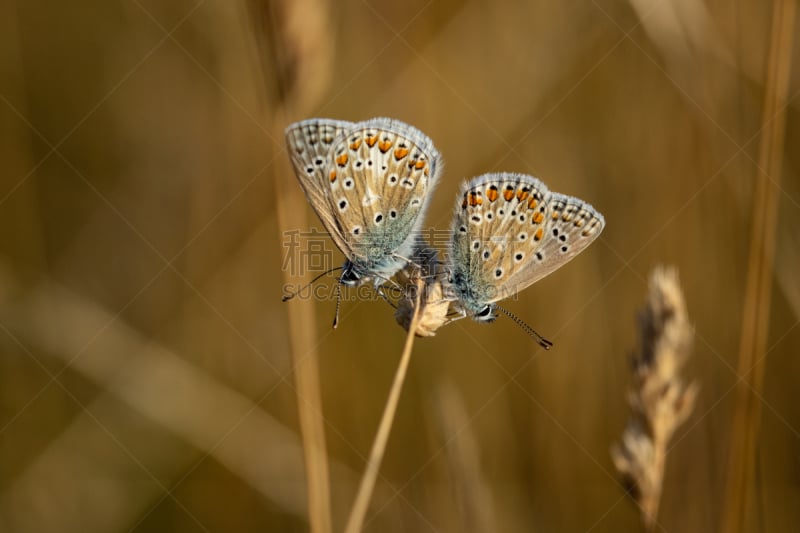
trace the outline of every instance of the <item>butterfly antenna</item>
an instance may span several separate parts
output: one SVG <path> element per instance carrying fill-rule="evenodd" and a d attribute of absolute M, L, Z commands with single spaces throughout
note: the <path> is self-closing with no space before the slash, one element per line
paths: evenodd
<path fill-rule="evenodd" d="M 538 344 L 546 350 L 549 350 L 553 345 L 553 343 L 542 336 L 518 317 L 503 307 L 497 306 L 497 308 L 505 314 L 531 336 L 537 339 Z"/>
<path fill-rule="evenodd" d="M 295 297 L 307 288 L 324 276 L 338 270 L 344 268 L 340 266 L 328 270 L 318 275 L 308 283 L 293 293 L 282 297 L 282 302 L 285 302 Z"/>
<path fill-rule="evenodd" d="M 342 278 L 340 277 L 336 285 L 336 303 L 335 314 L 332 326 L 335 330 L 337 328 L 339 320 L 339 316 L 341 301 L 341 292 Z"/>

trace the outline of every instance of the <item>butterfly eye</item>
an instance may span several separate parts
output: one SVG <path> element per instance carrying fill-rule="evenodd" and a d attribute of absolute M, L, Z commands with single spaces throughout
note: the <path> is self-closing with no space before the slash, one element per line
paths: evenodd
<path fill-rule="evenodd" d="M 491 315 L 491 310 L 492 312 L 491 306 L 487 305 L 479 311 L 476 315 L 476 316 L 481 318 L 485 318 Z"/>

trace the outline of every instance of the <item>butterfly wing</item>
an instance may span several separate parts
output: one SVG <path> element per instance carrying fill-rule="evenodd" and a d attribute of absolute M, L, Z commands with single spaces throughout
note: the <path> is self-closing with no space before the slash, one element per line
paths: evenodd
<path fill-rule="evenodd" d="M 474 311 L 486 304 L 504 299 L 520 291 L 566 263 L 591 243 L 601 231 L 604 223 L 602 216 L 590 206 L 577 199 L 550 192 L 542 182 L 531 176 L 509 173 L 493 173 L 474 178 L 461 190 L 461 204 L 457 207 L 451 247 L 451 268 L 456 274 L 457 286 L 461 287 L 464 303 Z M 564 235 L 566 242 L 559 240 Z"/>
<path fill-rule="evenodd" d="M 390 256 L 410 257 L 415 239 L 429 201 L 431 191 L 438 180 L 442 167 L 442 160 L 430 139 L 414 127 L 393 119 L 377 118 L 356 124 L 334 142 L 331 152 L 333 166 L 327 181 L 332 210 L 349 245 L 353 260 L 359 260 L 379 270 L 383 264 L 391 263 Z"/>
<path fill-rule="evenodd" d="M 604 217 L 589 204 L 578 198 L 552 192 L 543 213 L 545 220 L 544 235 L 539 247 L 533 255 L 527 257 L 527 264 L 523 260 L 522 268 L 516 270 L 506 283 L 512 293 L 520 291 L 556 270 L 571 260 L 585 249 L 600 235 L 605 225 Z"/>
<path fill-rule="evenodd" d="M 320 119 L 316 118 L 293 123 L 285 131 L 286 143 L 295 174 L 310 204 L 337 245 L 343 252 L 347 253 L 347 244 L 335 219 L 335 213 L 331 209 L 329 178 L 333 163 L 330 152 L 335 140 L 355 125 L 354 123 L 330 119 Z"/>

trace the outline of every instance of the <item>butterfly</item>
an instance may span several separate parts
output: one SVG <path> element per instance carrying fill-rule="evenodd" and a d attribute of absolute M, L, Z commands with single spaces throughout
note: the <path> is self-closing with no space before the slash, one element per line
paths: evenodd
<path fill-rule="evenodd" d="M 418 234 L 432 191 L 441 175 L 443 160 L 430 139 L 416 128 L 400 121 L 387 118 L 377 118 L 355 123 L 337 120 L 315 118 L 291 124 L 285 132 L 289 155 L 297 178 L 310 204 L 336 245 L 346 257 L 339 283 L 355 287 L 372 281 L 377 288 L 405 266 L 419 244 Z"/>
<path fill-rule="evenodd" d="M 432 306 L 428 317 L 424 307 L 420 311 L 430 330 L 460 318 L 470 317 L 479 322 L 493 322 L 499 310 L 505 313 L 530 334 L 538 338 L 541 345 L 548 349 L 551 344 L 514 315 L 497 305 L 499 301 L 514 295 L 569 262 L 597 238 L 605 226 L 604 217 L 589 204 L 577 198 L 549 191 L 541 181 L 529 175 L 510 173 L 489 173 L 474 178 L 462 186 L 451 231 L 448 256 L 445 262 L 446 279 L 438 278 L 428 283 L 441 283 L 447 299 L 452 302 L 445 316 L 440 306 Z M 395 316 L 408 329 L 410 299 L 406 298 L 404 308 Z M 422 301 L 420 306 L 435 303 Z"/>

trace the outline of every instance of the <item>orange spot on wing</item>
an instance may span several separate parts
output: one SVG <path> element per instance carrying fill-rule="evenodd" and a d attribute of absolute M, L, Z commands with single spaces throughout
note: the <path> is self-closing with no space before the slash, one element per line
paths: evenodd
<path fill-rule="evenodd" d="M 362 140 L 363 139 L 359 138 L 350 144 L 350 148 L 353 150 L 357 150 L 360 146 L 362 142 Z"/>
<path fill-rule="evenodd" d="M 386 140 L 384 141 L 379 142 L 378 147 L 379 145 L 379 150 L 383 153 L 385 153 L 390 149 L 392 145 L 391 141 Z"/>
<path fill-rule="evenodd" d="M 366 142 L 369 147 L 373 147 L 374 145 L 377 141 L 377 136 L 370 136 L 366 137 Z"/>
<path fill-rule="evenodd" d="M 528 202 L 528 208 L 532 209 L 537 207 L 538 203 L 538 202 L 535 197 L 531 197 L 529 201 Z"/>
<path fill-rule="evenodd" d="M 409 152 L 409 150 L 405 148 L 396 148 L 394 152 L 394 156 L 396 160 L 399 160 L 405 157 Z"/>
<path fill-rule="evenodd" d="M 462 209 L 465 209 L 467 206 L 467 197 L 465 194 L 465 196 L 462 203 Z"/>
<path fill-rule="evenodd" d="M 424 175 L 427 176 L 429 176 L 429 169 L 427 166 L 424 171 Z"/>
<path fill-rule="evenodd" d="M 520 202 L 522 202 L 529 196 L 529 192 L 521 189 L 517 192 L 517 197 Z"/>
<path fill-rule="evenodd" d="M 508 189 L 504 191 L 503 195 L 506 201 L 509 201 L 513 199 L 514 197 L 514 191 L 512 190 L 508 190 Z"/>
<path fill-rule="evenodd" d="M 559 216 L 558 212 L 553 212 L 552 217 L 553 220 L 555 220 L 559 218 Z"/>
<path fill-rule="evenodd" d="M 336 180 L 337 174 L 335 170 L 331 170 L 329 176 L 330 182 L 332 183 Z"/>
<path fill-rule="evenodd" d="M 487 198 L 492 202 L 493 202 L 497 199 L 498 195 L 498 191 L 497 191 L 496 187 L 489 187 L 491 188 L 487 189 L 486 194 Z"/>
<path fill-rule="evenodd" d="M 342 167 L 346 165 L 348 160 L 348 155 L 345 153 L 336 158 L 336 162 L 339 166 L 343 166 Z"/>
<path fill-rule="evenodd" d="M 533 221 L 534 223 L 539 224 L 543 221 L 544 217 L 541 212 L 537 211 L 533 216 Z"/>
<path fill-rule="evenodd" d="M 415 165 L 416 170 L 417 169 L 421 169 L 424 168 L 426 163 L 422 160 L 418 160 Z"/>
<path fill-rule="evenodd" d="M 470 193 L 469 196 L 469 205 L 472 206 L 482 205 L 482 198 L 478 195 L 474 193 Z"/>
<path fill-rule="evenodd" d="M 543 228 L 540 227 L 536 232 L 534 235 L 534 239 L 535 241 L 539 241 L 542 239 L 543 235 Z"/>

